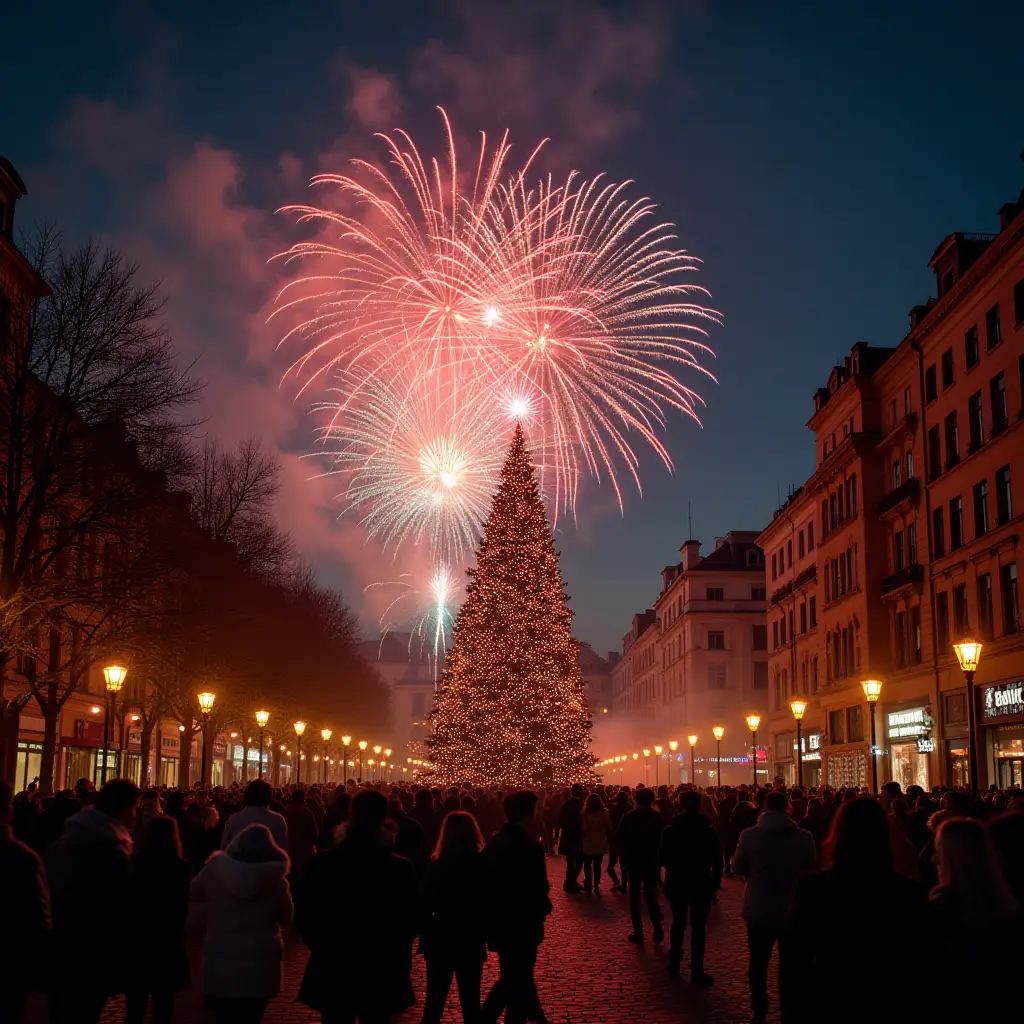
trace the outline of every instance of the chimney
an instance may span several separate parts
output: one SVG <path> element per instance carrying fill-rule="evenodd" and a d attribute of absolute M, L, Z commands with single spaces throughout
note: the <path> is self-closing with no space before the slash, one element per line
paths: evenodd
<path fill-rule="evenodd" d="M 680 549 L 682 557 L 682 566 L 684 571 L 694 568 L 701 559 L 700 553 L 701 541 L 692 539 L 685 542 Z"/>

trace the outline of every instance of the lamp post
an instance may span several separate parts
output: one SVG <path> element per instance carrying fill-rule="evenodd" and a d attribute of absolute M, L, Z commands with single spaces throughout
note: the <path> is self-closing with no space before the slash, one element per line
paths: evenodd
<path fill-rule="evenodd" d="M 664 748 L 660 745 L 655 745 L 654 749 L 655 755 L 656 777 L 656 789 L 660 788 L 660 760 Z"/>
<path fill-rule="evenodd" d="M 111 710 L 115 695 L 122 689 L 127 673 L 127 669 L 118 665 L 111 665 L 103 669 L 107 697 L 105 708 L 104 735 L 104 745 L 102 763 L 101 786 L 107 781 L 108 756 Z"/>
<path fill-rule="evenodd" d="M 332 735 L 332 729 L 324 727 L 321 731 L 321 735 L 324 744 L 323 765 L 323 782 L 326 786 L 327 780 L 327 745 Z"/>
<path fill-rule="evenodd" d="M 263 760 L 264 738 L 264 731 L 269 719 L 269 712 L 263 710 L 255 712 L 255 716 L 259 730 L 258 774 L 258 778 L 262 780 L 263 776 Z M 247 766 L 243 766 L 243 771 L 247 780 Z"/>
<path fill-rule="evenodd" d="M 393 774 L 394 765 L 392 764 L 390 760 L 392 752 L 392 748 L 385 748 L 384 753 L 388 765 L 390 765 Z"/>
<path fill-rule="evenodd" d="M 806 711 L 807 703 L 802 700 L 796 699 L 790 702 L 791 711 L 796 722 L 797 745 L 796 743 L 797 773 L 797 783 L 801 788 L 803 785 L 802 752 L 802 727 L 801 723 Z"/>
<path fill-rule="evenodd" d="M 678 747 L 678 741 L 672 740 L 668 744 L 670 753 L 668 759 L 668 773 L 667 784 L 671 790 L 671 765 Z"/>
<path fill-rule="evenodd" d="M 363 781 L 364 765 L 364 758 L 365 752 L 368 746 L 368 742 L 364 740 L 357 743 L 360 751 L 359 766 L 359 776 L 358 780 L 361 785 Z"/>
<path fill-rule="evenodd" d="M 880 696 L 883 684 L 880 680 L 874 679 L 863 680 L 861 685 L 866 698 L 870 705 L 871 764 L 872 774 L 872 790 L 874 794 L 878 795 L 877 760 L 876 725 L 875 708 Z"/>
<path fill-rule="evenodd" d="M 968 750 L 970 783 L 972 795 L 977 798 L 979 793 L 979 774 L 977 750 L 976 721 L 976 706 L 974 692 L 974 678 L 982 652 L 982 643 L 968 637 L 953 646 L 967 685 L 968 733 Z"/>
<path fill-rule="evenodd" d="M 204 789 L 207 785 L 208 753 L 208 727 L 209 719 L 215 700 L 215 695 L 210 692 L 201 692 L 197 696 L 201 714 L 202 745 L 201 758 L 201 781 Z"/>
<path fill-rule="evenodd" d="M 376 756 L 379 765 L 380 757 L 383 747 L 379 744 L 373 746 L 373 751 Z M 379 766 L 375 773 L 371 773 L 374 781 L 379 781 Z M 370 765 L 374 764 L 371 760 Z"/>
<path fill-rule="evenodd" d="M 725 731 L 724 727 L 720 725 L 715 725 L 712 731 L 716 740 L 717 748 L 717 783 L 720 790 L 722 786 L 721 765 L 721 742 Z"/>
<path fill-rule="evenodd" d="M 637 762 L 639 758 L 639 753 L 635 752 L 632 754 L 632 758 L 634 762 Z"/>
<path fill-rule="evenodd" d="M 645 772 L 644 783 L 646 787 L 648 785 L 649 759 L 651 751 L 650 748 L 643 748 L 643 754 L 645 761 Z"/>
<path fill-rule="evenodd" d="M 687 737 L 689 742 L 691 756 L 690 761 L 691 774 L 690 783 L 694 788 L 696 784 L 695 775 L 695 748 L 698 738 L 697 734 L 691 734 Z"/>
<path fill-rule="evenodd" d="M 349 735 L 344 735 L 341 737 L 343 748 L 343 757 L 342 761 L 343 773 L 342 783 L 344 786 L 347 782 L 347 767 L 349 763 L 348 758 L 348 752 L 352 737 Z"/>
<path fill-rule="evenodd" d="M 760 721 L 760 715 L 752 714 L 746 717 L 746 723 L 752 735 L 752 755 L 754 791 L 756 792 L 757 787 L 757 751 L 756 736 Z"/>
<path fill-rule="evenodd" d="M 297 750 L 295 763 L 296 767 L 296 785 L 301 784 L 301 741 L 306 728 L 306 722 L 299 720 L 293 724 L 293 728 L 297 737 Z"/>

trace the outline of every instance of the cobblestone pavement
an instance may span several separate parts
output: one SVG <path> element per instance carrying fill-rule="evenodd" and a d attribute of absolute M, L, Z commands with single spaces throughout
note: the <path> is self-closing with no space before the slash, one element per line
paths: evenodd
<path fill-rule="evenodd" d="M 709 921 L 706 969 L 715 977 L 713 988 L 696 990 L 687 983 L 688 941 L 684 955 L 682 980 L 672 980 L 666 973 L 667 943 L 655 947 L 648 936 L 646 947 L 636 948 L 625 940 L 630 929 L 626 898 L 603 891 L 601 896 L 565 896 L 560 887 L 564 862 L 554 857 L 548 861 L 554 907 L 539 954 L 536 974 L 541 1001 L 552 1024 L 674 1024 L 681 1021 L 715 1024 L 734 1024 L 750 1020 L 746 981 L 745 929 L 740 916 L 743 882 L 729 878 Z M 301 942 L 289 945 L 284 992 L 272 1002 L 264 1024 L 313 1024 L 320 1017 L 294 1001 L 307 955 Z M 194 991 L 180 996 L 175 1024 L 206 1024 L 199 994 Z M 419 1024 L 425 973 L 422 958 L 416 956 L 413 978 L 420 1004 L 395 1021 L 404 1024 Z M 118 1024 L 124 1019 L 119 1001 L 109 1003 L 103 1024 Z M 445 1024 L 462 1022 L 453 988 L 444 1020 Z M 496 958 L 492 956 L 485 972 L 485 987 L 496 974 Z M 30 1018 L 31 1024 L 43 1024 L 45 1018 L 37 1008 Z M 774 959 L 768 991 L 777 992 Z"/>

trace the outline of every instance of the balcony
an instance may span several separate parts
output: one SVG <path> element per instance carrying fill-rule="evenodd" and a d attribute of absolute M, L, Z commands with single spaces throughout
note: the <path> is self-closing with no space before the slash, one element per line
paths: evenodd
<path fill-rule="evenodd" d="M 888 514 L 902 510 L 919 502 L 921 486 L 920 481 L 917 477 L 910 477 L 900 485 L 892 490 L 879 501 L 877 507 L 877 516 L 881 519 L 886 518 Z"/>
<path fill-rule="evenodd" d="M 808 583 L 817 579 L 817 566 L 812 564 L 794 578 L 772 593 L 768 603 L 771 608 L 790 596 Z"/>
<path fill-rule="evenodd" d="M 924 568 L 921 563 L 915 562 L 909 564 L 900 570 L 883 579 L 881 583 L 881 592 L 883 597 L 894 598 L 902 594 L 906 591 L 922 585 L 924 577 Z"/>

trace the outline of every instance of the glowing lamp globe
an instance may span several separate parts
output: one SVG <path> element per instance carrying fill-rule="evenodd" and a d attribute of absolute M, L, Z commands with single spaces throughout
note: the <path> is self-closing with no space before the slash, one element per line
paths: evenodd
<path fill-rule="evenodd" d="M 664 747 L 660 745 L 655 745 L 654 750 L 656 756 L 661 757 Z"/>
<path fill-rule="evenodd" d="M 875 679 L 868 679 L 861 682 L 866 699 L 871 703 L 876 703 L 879 699 L 883 686 L 882 681 Z"/>
<path fill-rule="evenodd" d="M 383 749 L 381 745 L 374 745 L 373 750 L 376 755 L 380 755 Z"/>
<path fill-rule="evenodd" d="M 321 734 L 322 738 L 325 743 L 330 740 L 333 730 L 325 727 L 321 730 Z"/>
<path fill-rule="evenodd" d="M 644 748 L 642 752 L 645 758 L 649 757 L 651 752 L 650 748 Z"/>
<path fill-rule="evenodd" d="M 693 747 L 697 744 L 698 736 L 695 734 L 691 734 L 686 738 L 688 738 L 688 742 L 691 747 Z"/>
<path fill-rule="evenodd" d="M 208 692 L 198 693 L 197 698 L 202 714 L 207 715 L 211 712 L 215 702 L 215 694 Z"/>
<path fill-rule="evenodd" d="M 351 745 L 352 736 L 348 735 L 343 735 L 341 739 L 343 746 L 347 747 Z"/>
<path fill-rule="evenodd" d="M 112 665 L 104 668 L 103 673 L 107 691 L 111 693 L 116 693 L 120 691 L 123 686 L 127 673 L 127 668 L 117 665 Z"/>
<path fill-rule="evenodd" d="M 717 741 L 721 741 L 724 735 L 725 730 L 723 726 L 715 725 L 712 730 L 714 736 Z"/>
<path fill-rule="evenodd" d="M 807 707 L 807 702 L 798 699 L 791 701 L 790 706 L 794 718 L 798 721 L 802 720 L 805 714 Z"/>
<path fill-rule="evenodd" d="M 632 759 L 636 762 L 639 758 L 639 754 L 635 752 L 632 755 Z"/>
<path fill-rule="evenodd" d="M 384 752 L 385 756 L 385 757 L 390 758 L 392 752 L 392 748 L 385 748 Z"/>
<path fill-rule="evenodd" d="M 299 720 L 294 723 L 293 728 L 297 736 L 300 737 L 303 735 L 306 729 L 306 724 L 303 720 Z"/>
<path fill-rule="evenodd" d="M 982 642 L 966 638 L 953 646 L 963 673 L 974 673 L 977 669 L 982 651 Z"/>
<path fill-rule="evenodd" d="M 358 746 L 361 751 L 366 751 L 368 744 L 366 740 L 358 742 Z"/>
<path fill-rule="evenodd" d="M 673 740 L 668 743 L 670 751 L 674 753 L 678 748 L 678 741 Z"/>
<path fill-rule="evenodd" d="M 258 725 L 261 729 L 266 727 L 270 716 L 268 711 L 260 710 L 255 713 L 255 717 Z"/>

